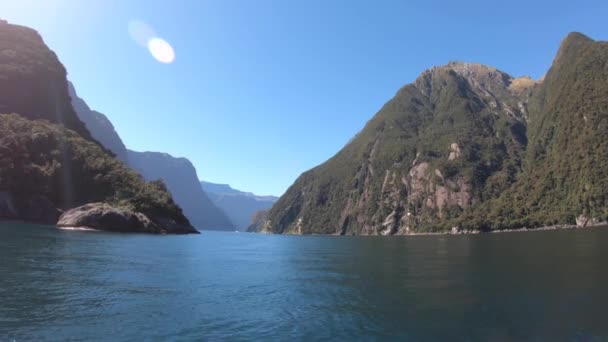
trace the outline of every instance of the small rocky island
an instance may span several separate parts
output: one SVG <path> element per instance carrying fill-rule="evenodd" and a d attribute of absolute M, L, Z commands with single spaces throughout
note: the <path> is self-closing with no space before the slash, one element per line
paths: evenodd
<path fill-rule="evenodd" d="M 116 232 L 128 232 L 162 234 L 183 234 L 198 233 L 198 231 L 189 226 L 179 224 L 170 218 L 157 219 L 153 221 L 143 213 L 130 210 L 117 208 L 104 203 L 93 203 L 68 210 L 61 215 L 56 225 L 61 228 L 68 227 L 79 227 Z"/>

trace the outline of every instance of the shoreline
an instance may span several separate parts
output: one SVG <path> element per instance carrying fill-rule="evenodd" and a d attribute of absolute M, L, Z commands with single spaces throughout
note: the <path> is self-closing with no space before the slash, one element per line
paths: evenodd
<path fill-rule="evenodd" d="M 453 232 L 449 231 L 441 232 L 424 232 L 404 234 L 396 234 L 391 236 L 413 236 L 436 235 L 452 235 L 456 236 L 461 235 L 475 235 L 492 234 L 513 233 L 517 233 L 541 231 L 568 230 L 582 230 L 590 228 L 608 228 L 608 222 L 602 222 L 600 223 L 587 225 L 585 226 L 579 226 L 574 224 L 558 225 L 546 226 L 535 228 L 531 228 L 525 227 L 514 229 L 503 229 L 490 231 L 486 232 L 478 231 L 463 231 Z"/>
<path fill-rule="evenodd" d="M 460 231 L 454 232 L 450 231 L 434 232 L 415 232 L 403 234 L 384 235 L 378 234 L 341 235 L 336 233 L 328 234 L 320 234 L 316 233 L 306 234 L 295 234 L 290 232 L 279 234 L 266 231 L 254 232 L 248 232 L 250 233 L 266 235 L 306 236 L 335 236 L 340 237 L 344 236 L 349 237 L 397 237 L 420 236 L 435 236 L 446 235 L 450 236 L 469 235 L 501 234 L 504 233 L 519 233 L 541 231 L 568 230 L 583 230 L 591 228 L 608 228 L 608 222 L 601 222 L 596 224 L 591 224 L 583 226 L 579 226 L 574 224 L 569 224 L 546 226 L 535 228 L 524 227 L 515 229 L 503 229 L 484 232 L 480 231 Z"/>

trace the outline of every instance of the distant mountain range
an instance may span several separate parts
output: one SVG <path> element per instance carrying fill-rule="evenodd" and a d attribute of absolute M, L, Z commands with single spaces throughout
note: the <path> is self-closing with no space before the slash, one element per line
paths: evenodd
<path fill-rule="evenodd" d="M 265 232 L 298 234 L 387 235 L 423 232 L 463 232 L 545 226 L 559 224 L 584 226 L 608 220 L 608 42 L 595 42 L 581 33 L 571 33 L 564 39 L 549 71 L 543 79 L 515 78 L 493 67 L 474 63 L 455 62 L 426 70 L 412 83 L 400 89 L 347 145 L 328 161 L 302 174 L 254 228 Z"/>
<path fill-rule="evenodd" d="M 69 94 L 71 98 L 71 102 L 80 120 L 84 122 L 91 135 L 106 148 L 115 154 L 118 159 L 128 165 L 127 150 L 121 138 L 115 130 L 113 125 L 105 115 L 96 111 L 90 109 L 86 102 L 81 98 L 77 94 L 73 84 L 69 81 L 68 86 Z"/>
<path fill-rule="evenodd" d="M 185 214 L 194 226 L 200 229 L 221 230 L 234 230 L 235 227 L 230 220 L 209 198 L 200 186 L 196 170 L 190 161 L 185 158 L 176 158 L 166 153 L 152 152 L 137 152 L 128 150 L 128 158 L 131 166 L 138 171 L 148 180 L 162 179 L 166 183 L 167 187 L 173 195 L 175 200 L 180 206 Z"/>
<path fill-rule="evenodd" d="M 209 198 L 200 187 L 196 170 L 190 161 L 185 158 L 177 158 L 165 153 L 157 152 L 136 152 L 127 149 L 108 118 L 103 114 L 90 109 L 86 102 L 77 95 L 74 87 L 70 82 L 69 91 L 73 105 L 79 118 L 83 121 L 93 137 L 105 147 L 116 155 L 116 157 L 143 175 L 147 181 L 162 179 L 171 193 L 174 199 L 194 226 L 199 229 L 222 230 L 234 230 L 235 226 L 228 218 Z"/>
<path fill-rule="evenodd" d="M 209 196 L 212 202 L 226 213 L 230 219 L 235 225 L 238 230 L 242 231 L 246 231 L 247 227 L 252 224 L 255 212 L 266 210 L 270 208 L 278 198 L 274 196 L 259 196 L 249 192 L 244 192 L 234 189 L 226 184 L 218 184 L 200 181 L 202 188 Z"/>

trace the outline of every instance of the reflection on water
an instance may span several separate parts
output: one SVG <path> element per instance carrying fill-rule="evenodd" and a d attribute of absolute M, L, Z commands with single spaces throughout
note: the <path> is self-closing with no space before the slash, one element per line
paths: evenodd
<path fill-rule="evenodd" d="M 212 339 L 244 340 L 285 339 L 310 340 L 333 339 L 492 340 L 587 340 L 608 338 L 608 328 L 603 313 L 608 297 L 605 293 L 608 277 L 601 266 L 608 256 L 608 229 L 599 229 L 463 236 L 373 237 L 276 236 L 226 233 L 205 233 L 199 236 L 153 236 L 59 231 L 53 228 L 5 223 L 0 228 L 0 339 L 65 340 Z"/>

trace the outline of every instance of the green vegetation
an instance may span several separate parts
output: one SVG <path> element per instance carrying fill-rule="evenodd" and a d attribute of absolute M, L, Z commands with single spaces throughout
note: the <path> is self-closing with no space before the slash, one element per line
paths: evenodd
<path fill-rule="evenodd" d="M 608 221 L 608 42 L 594 42 L 581 34 L 573 33 L 566 38 L 554 63 L 537 93 L 531 101 L 528 128 L 529 141 L 523 171 L 515 185 L 495 200 L 484 204 L 468 213 L 461 221 L 461 225 L 471 228 L 480 227 L 487 229 L 530 227 L 558 224 L 574 224 L 577 216 L 582 215 Z"/>
<path fill-rule="evenodd" d="M 325 163 L 303 174 L 269 212 L 267 219 L 273 233 L 394 234 L 415 231 L 445 231 L 455 226 L 468 230 L 491 230 L 571 223 L 580 215 L 603 220 L 608 217 L 608 74 L 608 44 L 591 40 L 580 34 L 571 34 L 564 41 L 553 66 L 541 84 L 525 78 L 515 79 L 493 68 L 470 63 L 452 63 L 426 71 L 413 83 L 402 88 L 339 153 Z"/>
<path fill-rule="evenodd" d="M 141 176 L 110 155 L 97 144 L 62 126 L 42 120 L 28 120 L 16 114 L 1 114 L 0 119 L 0 190 L 13 194 L 18 205 L 36 196 L 44 196 L 57 208 L 66 209 L 92 202 L 104 202 L 144 213 L 151 218 L 171 218 L 179 224 L 190 225 L 181 210 L 174 202 L 161 181 L 146 183 Z"/>

